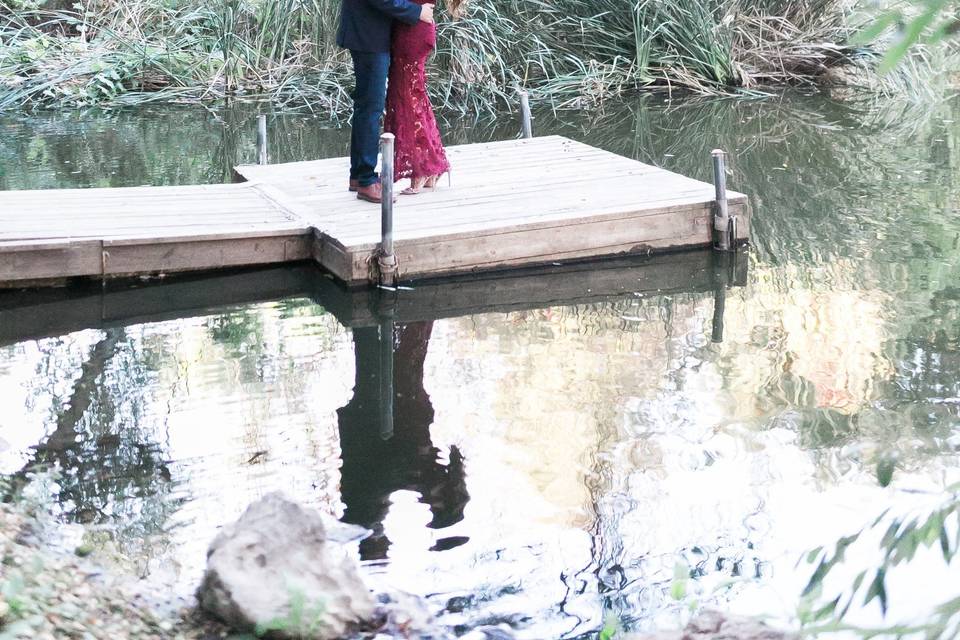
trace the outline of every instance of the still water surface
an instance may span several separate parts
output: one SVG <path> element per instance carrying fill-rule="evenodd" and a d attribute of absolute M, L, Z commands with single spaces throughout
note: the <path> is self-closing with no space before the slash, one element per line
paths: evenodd
<path fill-rule="evenodd" d="M 716 293 L 679 259 L 656 263 L 677 285 L 659 291 L 627 269 L 618 277 L 616 296 L 487 308 L 481 298 L 468 316 L 436 317 L 428 310 L 395 326 L 393 433 L 384 440 L 379 333 L 375 323 L 350 328 L 330 311 L 345 303 L 333 288 L 305 289 L 276 299 L 7 343 L 0 348 L 0 474 L 18 477 L 35 464 L 59 464 L 61 477 L 47 495 L 68 536 L 84 536 L 134 573 L 186 596 L 198 584 L 209 539 L 257 497 L 276 489 L 375 532 L 359 546 L 369 576 L 426 597 L 442 622 L 463 627 L 507 620 L 526 638 L 587 637 L 612 616 L 636 630 L 679 625 L 688 606 L 669 593 L 678 560 L 693 567 L 695 597 L 744 613 L 765 613 L 789 621 L 805 574 L 794 567 L 803 551 L 857 529 L 891 505 L 903 509 L 960 477 L 960 215 L 960 102 L 933 108 L 898 103 L 864 104 L 792 95 L 764 101 L 643 101 L 592 114 L 537 117 L 538 134 L 557 133 L 700 178 L 709 178 L 709 149 L 722 146 L 733 153 L 731 186 L 752 196 L 755 216 L 747 279 L 726 291 L 723 341 L 713 341 Z M 254 111 L 166 107 L 113 113 L 0 116 L 0 189 L 204 183 L 230 179 L 230 166 L 253 159 Z M 349 134 L 321 120 L 279 115 L 271 123 L 274 162 L 345 155 Z M 929 588 L 944 569 L 934 563 L 891 584 L 892 617 L 911 618 L 952 594 Z M 492 125 L 455 120 L 447 125 L 449 143 L 514 137 L 513 121 Z M 892 486 L 883 488 L 877 478 L 878 460 L 897 455 Z M 875 605 L 855 614 L 867 624 L 882 623 Z M 714 589 L 731 578 L 733 589 Z"/>

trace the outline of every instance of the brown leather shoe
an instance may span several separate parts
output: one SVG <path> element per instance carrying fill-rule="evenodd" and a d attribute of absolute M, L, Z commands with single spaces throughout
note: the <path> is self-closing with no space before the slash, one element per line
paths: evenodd
<path fill-rule="evenodd" d="M 377 204 L 382 203 L 382 185 L 378 182 L 365 187 L 362 186 L 358 187 L 357 194 L 358 199 Z M 396 195 L 394 195 L 394 202 L 396 202 Z"/>
<path fill-rule="evenodd" d="M 357 192 L 360 187 L 359 180 L 355 179 L 350 179 L 349 182 L 349 191 L 352 192 Z"/>

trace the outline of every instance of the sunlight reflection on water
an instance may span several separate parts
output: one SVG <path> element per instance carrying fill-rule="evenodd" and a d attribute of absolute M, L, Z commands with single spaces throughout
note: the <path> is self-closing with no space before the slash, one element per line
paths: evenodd
<path fill-rule="evenodd" d="M 576 637 L 598 629 L 610 612 L 635 629 L 678 625 L 686 606 L 669 597 L 675 564 L 682 558 L 695 570 L 694 592 L 739 611 L 790 617 L 805 576 L 794 567 L 802 551 L 859 528 L 888 505 L 906 509 L 921 500 L 909 490 L 936 491 L 957 474 L 957 427 L 960 423 L 960 223 L 951 210 L 957 199 L 957 132 L 936 112 L 911 125 L 909 143 L 891 144 L 905 133 L 898 118 L 820 99 L 798 97 L 778 103 L 642 103 L 590 126 L 539 119 L 539 126 L 691 174 L 703 174 L 705 153 L 718 138 L 738 150 L 730 183 L 755 198 L 756 234 L 746 286 L 727 289 L 723 342 L 711 340 L 715 292 L 692 286 L 657 292 L 634 280 L 635 290 L 591 302 L 559 303 L 397 324 L 393 437 L 381 438 L 377 329 L 343 327 L 332 312 L 334 300 L 308 294 L 154 321 L 73 332 L 0 346 L 0 472 L 17 477 L 33 463 L 60 465 L 55 510 L 120 564 L 185 596 L 197 585 L 209 539 L 256 497 L 277 489 L 374 531 L 359 547 L 371 578 L 426 596 L 445 623 L 467 627 L 506 619 L 531 638 Z M 895 616 L 921 613 L 943 564 L 932 560 L 906 570 L 890 593 Z M 64 141 L 40 136 L 49 147 L 42 160 L 2 179 L 7 187 L 53 186 Z M 288 119 L 278 154 L 287 159 L 334 153 L 344 141 L 337 131 L 324 151 L 310 145 L 311 122 Z M 124 180 L 203 181 L 211 176 L 178 173 L 177 155 Z M 175 111 L 111 116 L 115 128 L 181 116 Z M 878 486 L 877 459 L 892 451 L 899 458 L 892 488 Z M 878 197 L 906 164 L 922 172 L 884 200 Z M 57 124 L 6 117 L 0 124 L 20 132 Z M 217 123 L 198 124 L 197 150 L 215 143 Z M 484 140 L 503 132 L 479 129 L 450 134 Z M 692 143 L 667 133 L 685 127 L 701 132 Z M 220 139 L 225 166 L 242 151 Z M 0 157 L 19 157 L 18 143 L 3 142 Z M 860 618 L 876 624 L 879 613 L 869 607 Z M 731 590 L 711 590 L 730 578 L 738 581 Z M 96 159 L 81 174 L 97 177 Z"/>

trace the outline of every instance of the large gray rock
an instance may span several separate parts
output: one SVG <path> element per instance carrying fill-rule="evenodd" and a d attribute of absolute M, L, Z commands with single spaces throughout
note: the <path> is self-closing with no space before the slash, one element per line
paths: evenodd
<path fill-rule="evenodd" d="M 320 640 L 339 638 L 373 619 L 375 612 L 375 600 L 360 575 L 358 562 L 343 542 L 365 530 L 343 524 L 320 512 L 302 507 L 277 493 L 273 493 L 250 505 L 237 522 L 224 528 L 209 546 L 206 573 L 197 594 L 201 608 L 238 630 L 268 633 L 276 637 L 305 638 Z"/>
<path fill-rule="evenodd" d="M 719 612 L 707 610 L 697 615 L 682 631 L 662 632 L 650 635 L 635 636 L 631 640 L 798 640 L 798 635 L 791 633 L 777 630 L 756 619 L 736 616 L 729 616 Z"/>

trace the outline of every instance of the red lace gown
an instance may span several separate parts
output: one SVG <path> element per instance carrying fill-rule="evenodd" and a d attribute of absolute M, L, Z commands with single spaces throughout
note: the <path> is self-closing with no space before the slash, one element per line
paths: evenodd
<path fill-rule="evenodd" d="M 423 22 L 412 25 L 396 21 L 393 28 L 391 54 L 384 129 L 395 135 L 395 178 L 399 180 L 405 178 L 415 179 L 441 175 L 450 169 L 426 87 L 425 61 L 436 46 L 436 25 Z M 424 4 L 428 0 L 412 0 L 418 4 Z"/>

